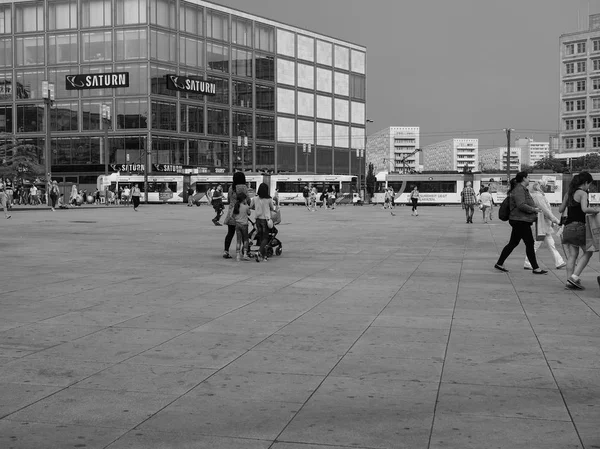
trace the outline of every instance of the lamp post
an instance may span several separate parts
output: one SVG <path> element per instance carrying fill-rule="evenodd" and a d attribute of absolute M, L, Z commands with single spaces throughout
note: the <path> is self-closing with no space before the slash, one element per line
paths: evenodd
<path fill-rule="evenodd" d="M 101 121 L 104 132 L 103 141 L 103 149 L 102 154 L 104 158 L 105 176 L 108 182 L 108 166 L 109 162 L 108 139 L 108 131 L 110 124 L 111 113 L 110 106 L 102 104 L 101 109 Z M 109 205 L 108 197 L 109 188 L 108 185 L 105 189 L 105 204 L 108 208 Z"/>
<path fill-rule="evenodd" d="M 247 132 L 243 129 L 239 131 L 237 144 L 238 146 L 238 152 L 241 147 L 241 169 L 243 173 L 245 170 L 245 150 L 248 146 L 248 139 L 246 133 Z"/>
<path fill-rule="evenodd" d="M 506 132 L 507 140 L 507 144 L 506 163 L 507 185 L 508 186 L 510 182 L 510 149 L 511 131 L 515 131 L 514 129 L 510 128 L 505 128 L 504 131 Z"/>
<path fill-rule="evenodd" d="M 45 156 L 46 185 L 51 182 L 51 111 L 51 107 L 55 99 L 55 87 L 54 83 L 50 83 L 45 80 L 42 83 L 42 95 L 45 104 L 46 120 Z M 46 187 L 46 204 L 48 204 L 49 189 Z"/>
<path fill-rule="evenodd" d="M 308 160 L 309 156 L 311 153 L 312 149 L 312 145 L 310 143 L 308 144 L 303 144 L 303 152 L 305 156 L 306 166 L 306 170 L 307 174 L 309 172 L 308 167 Z"/>
<path fill-rule="evenodd" d="M 358 172 L 357 187 L 357 191 L 359 195 L 359 197 L 362 201 L 361 189 L 362 183 L 362 178 L 361 180 L 362 174 L 362 159 L 365 155 L 365 149 L 358 149 L 357 151 L 358 167 L 359 171 Z"/>
<path fill-rule="evenodd" d="M 366 165 L 366 161 L 367 139 L 367 127 L 369 123 L 374 123 L 374 120 L 367 118 L 365 120 L 365 124 L 364 143 L 362 151 L 362 155 L 364 158 L 365 165 Z M 361 168 L 360 157 L 357 153 L 357 155 L 359 159 L 358 164 L 359 162 L 359 187 L 358 192 L 360 197 L 361 191 L 362 182 L 361 177 Z M 367 172 L 365 166 L 365 187 L 366 185 L 366 176 Z"/>

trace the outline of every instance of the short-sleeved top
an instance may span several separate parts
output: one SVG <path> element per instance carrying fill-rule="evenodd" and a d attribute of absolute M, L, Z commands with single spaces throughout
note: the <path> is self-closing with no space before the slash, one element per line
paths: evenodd
<path fill-rule="evenodd" d="M 476 195 L 475 192 L 472 187 L 468 186 L 463 189 L 463 197 L 462 202 L 467 205 L 472 205 L 477 203 Z"/>
<path fill-rule="evenodd" d="M 233 215 L 233 216 L 235 220 L 236 224 L 244 225 L 248 225 L 248 219 L 250 208 L 247 204 L 248 203 L 240 203 L 239 206 L 239 212 L 237 215 Z"/>
<path fill-rule="evenodd" d="M 305 186 L 303 189 L 302 194 L 303 192 L 303 197 L 308 197 L 309 195 L 309 191 L 308 187 Z"/>

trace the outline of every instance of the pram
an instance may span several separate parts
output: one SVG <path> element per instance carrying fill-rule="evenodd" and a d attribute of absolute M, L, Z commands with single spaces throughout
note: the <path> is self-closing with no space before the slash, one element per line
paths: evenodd
<path fill-rule="evenodd" d="M 273 227 L 268 230 L 268 239 L 266 247 L 266 253 L 267 257 L 271 257 L 274 255 L 281 256 L 283 248 L 282 243 L 277 237 L 278 231 L 275 225 L 279 224 L 281 221 L 281 216 L 279 211 L 272 213 Z M 255 257 L 259 254 L 260 242 L 260 235 L 258 235 L 257 228 L 255 223 L 256 222 L 249 218 L 248 220 L 250 225 L 248 234 L 250 243 L 249 254 L 250 257 Z"/>

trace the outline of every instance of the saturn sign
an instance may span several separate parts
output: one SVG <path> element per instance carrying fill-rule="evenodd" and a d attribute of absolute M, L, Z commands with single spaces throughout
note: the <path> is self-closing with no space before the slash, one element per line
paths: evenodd
<path fill-rule="evenodd" d="M 129 87 L 129 72 L 120 72 L 118 73 L 111 73 L 87 75 L 82 74 L 74 75 L 66 75 L 66 90 L 100 89 L 107 88 Z"/>
<path fill-rule="evenodd" d="M 216 84 L 212 82 L 175 75 L 166 75 L 167 89 L 176 90 L 206 95 L 216 95 Z"/>

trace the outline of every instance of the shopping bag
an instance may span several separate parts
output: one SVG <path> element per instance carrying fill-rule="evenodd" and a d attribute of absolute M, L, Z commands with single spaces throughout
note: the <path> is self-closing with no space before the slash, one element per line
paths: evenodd
<path fill-rule="evenodd" d="M 544 240 L 546 236 L 546 225 L 544 216 L 542 212 L 538 212 L 536 224 L 535 222 L 535 237 L 536 241 L 544 241 Z"/>
<path fill-rule="evenodd" d="M 594 215 L 586 215 L 586 251 L 592 251 L 596 252 L 600 250 L 600 214 Z"/>

